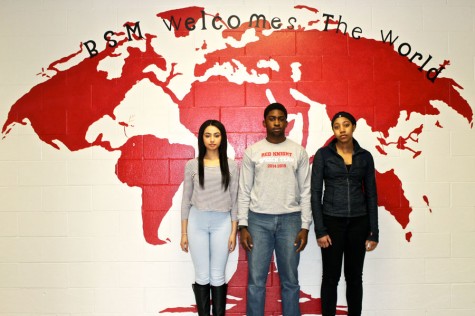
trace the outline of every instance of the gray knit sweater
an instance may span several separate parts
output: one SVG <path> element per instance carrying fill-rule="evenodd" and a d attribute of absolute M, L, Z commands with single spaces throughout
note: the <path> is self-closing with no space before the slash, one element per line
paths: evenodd
<path fill-rule="evenodd" d="M 198 209 L 204 211 L 208 211 L 231 212 L 231 220 L 237 221 L 237 198 L 239 171 L 237 163 L 234 160 L 228 159 L 229 171 L 231 176 L 228 190 L 224 191 L 222 184 L 222 180 L 221 171 L 219 165 L 211 167 L 204 166 L 204 189 L 199 186 L 198 159 L 196 158 L 187 162 L 185 169 L 181 210 L 181 220 L 188 219 L 190 209 L 192 205 Z"/>

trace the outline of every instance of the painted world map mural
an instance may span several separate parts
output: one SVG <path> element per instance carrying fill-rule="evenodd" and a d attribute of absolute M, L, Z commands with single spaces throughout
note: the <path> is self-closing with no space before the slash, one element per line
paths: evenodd
<path fill-rule="evenodd" d="M 420 53 L 390 30 L 381 30 L 381 39 L 366 38 L 362 29 L 341 23 L 343 18 L 336 13 L 326 13 L 315 7 L 297 5 L 290 8 L 287 17 L 255 15 L 225 15 L 202 6 L 182 7 L 173 10 L 150 13 L 155 24 L 138 21 L 123 21 L 123 29 L 104 32 L 104 40 L 86 40 L 80 43 L 77 51 L 53 62 L 37 74 L 42 80 L 12 104 L 2 125 L 2 135 L 5 140 L 20 125 L 30 125 L 41 141 L 57 150 L 78 151 L 95 146 L 119 154 L 115 170 L 117 178 L 126 186 L 141 189 L 141 215 L 144 243 L 161 247 L 171 242 L 170 238 L 159 233 L 164 218 L 172 207 L 183 180 L 183 169 L 187 160 L 195 156 L 195 137 L 202 122 L 207 119 L 219 119 L 226 126 L 235 159 L 240 160 L 246 147 L 263 137 L 265 130 L 261 127 L 263 107 L 277 100 L 288 108 L 290 116 L 289 135 L 300 142 L 311 156 L 330 139 L 329 117 L 341 110 L 352 112 L 365 134 L 364 146 L 376 156 L 377 181 L 380 212 L 387 212 L 400 228 L 401 239 L 411 243 L 412 232 L 408 227 L 413 209 L 396 166 L 387 163 L 378 166 L 378 162 L 396 154 L 417 160 L 425 155 L 417 144 L 427 127 L 445 129 L 437 119 L 441 106 L 451 109 L 473 129 L 473 112 L 471 106 L 459 92 L 464 89 L 455 79 L 442 76 L 452 61 L 446 60 L 437 61 L 427 53 Z M 245 254 L 240 248 L 237 269 L 229 280 L 228 313 L 238 315 L 245 311 L 245 289 L 247 274 Z M 279 281 L 274 263 L 271 267 L 266 309 L 279 313 Z M 301 291 L 303 314 L 319 314 L 321 305 L 318 296 Z M 162 112 L 169 129 L 177 128 L 175 137 L 158 135 L 156 123 L 146 117 L 160 116 Z M 194 305 L 174 305 L 156 312 L 181 314 L 195 311 Z M 431 195 L 421 194 L 418 198 L 430 209 Z M 170 112 L 177 113 L 177 121 L 165 118 Z M 133 104 L 150 97 L 147 106 Z M 338 314 L 346 314 L 345 307 L 341 306 Z"/>

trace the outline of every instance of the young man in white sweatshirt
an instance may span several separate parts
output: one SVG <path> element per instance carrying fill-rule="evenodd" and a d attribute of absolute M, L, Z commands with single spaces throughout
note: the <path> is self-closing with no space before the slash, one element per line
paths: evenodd
<path fill-rule="evenodd" d="M 310 174 L 308 154 L 302 146 L 287 138 L 284 133 L 288 123 L 286 107 L 279 103 L 273 103 L 265 108 L 263 124 L 267 132 L 267 137 L 247 148 L 244 154 L 240 176 L 238 200 L 238 217 L 241 244 L 248 254 L 247 316 L 264 316 L 266 289 L 266 282 L 271 259 L 274 251 L 281 284 L 282 312 L 284 316 L 301 316 L 299 305 L 300 288 L 298 278 L 298 266 L 301 252 L 306 247 L 309 229 L 312 219 L 310 200 Z"/>

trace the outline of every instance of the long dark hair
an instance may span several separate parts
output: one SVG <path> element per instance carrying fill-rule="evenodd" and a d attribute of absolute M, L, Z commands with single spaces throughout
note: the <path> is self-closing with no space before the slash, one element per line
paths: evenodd
<path fill-rule="evenodd" d="M 220 130 L 221 136 L 221 142 L 218 148 L 220 163 L 220 167 L 222 178 L 222 183 L 224 190 L 228 189 L 230 178 L 229 168 L 227 154 L 227 138 L 226 131 L 224 125 L 220 121 L 214 120 L 206 120 L 200 127 L 198 135 L 198 161 L 199 183 L 201 188 L 204 188 L 204 157 L 206 153 L 206 149 L 203 138 L 205 129 L 209 126 L 214 126 Z"/>

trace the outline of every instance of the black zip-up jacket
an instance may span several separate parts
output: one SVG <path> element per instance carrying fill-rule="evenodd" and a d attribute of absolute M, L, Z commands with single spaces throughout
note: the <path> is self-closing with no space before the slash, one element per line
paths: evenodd
<path fill-rule="evenodd" d="M 357 141 L 353 138 L 354 149 L 352 160 L 352 165 L 348 171 L 343 159 L 337 152 L 336 147 L 336 138 L 329 145 L 321 148 L 315 154 L 313 163 L 311 181 L 311 199 L 312 213 L 315 226 L 316 237 L 320 238 L 328 234 L 323 223 L 323 214 L 338 217 L 354 217 L 368 215 L 370 227 L 367 240 L 379 242 L 378 216 L 377 195 L 375 176 L 374 160 L 370 152 L 360 147 Z M 325 189 L 323 193 L 324 184 Z"/>

